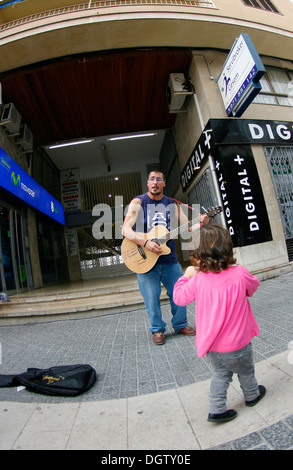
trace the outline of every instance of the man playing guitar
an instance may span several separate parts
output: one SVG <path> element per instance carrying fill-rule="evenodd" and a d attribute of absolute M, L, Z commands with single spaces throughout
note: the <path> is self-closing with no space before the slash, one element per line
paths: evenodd
<path fill-rule="evenodd" d="M 179 277 L 183 275 L 182 269 L 179 263 L 175 248 L 175 241 L 171 240 L 168 244 L 167 251 L 163 252 L 164 248 L 156 238 L 148 238 L 147 234 L 151 231 L 162 226 L 169 232 L 172 228 L 172 220 L 175 216 L 180 224 L 188 224 L 188 219 L 178 204 L 163 194 L 166 183 L 163 172 L 155 170 L 149 173 L 147 184 L 148 192 L 133 199 L 129 205 L 122 229 L 123 236 L 134 244 L 143 263 L 147 255 L 154 256 L 154 266 L 146 272 L 142 269 L 140 273 L 138 266 L 137 275 L 139 288 L 144 299 L 145 306 L 150 319 L 150 330 L 153 335 L 153 340 L 156 345 L 162 345 L 165 341 L 164 333 L 166 329 L 166 324 L 162 317 L 160 304 L 161 282 L 164 286 L 170 299 L 172 318 L 172 325 L 176 333 L 191 336 L 195 335 L 195 330 L 187 324 L 187 314 L 186 307 L 181 307 L 174 304 L 172 296 L 174 286 Z M 187 230 L 194 231 L 199 230 L 201 224 L 208 223 L 209 219 L 207 215 L 200 215 L 198 222 Z"/>

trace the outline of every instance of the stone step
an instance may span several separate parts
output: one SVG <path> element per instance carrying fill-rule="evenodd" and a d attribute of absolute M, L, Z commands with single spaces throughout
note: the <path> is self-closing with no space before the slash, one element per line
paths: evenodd
<path fill-rule="evenodd" d="M 43 289 L 32 291 L 28 293 L 15 295 L 10 297 L 10 302 L 6 302 L 0 303 L 0 326 L 16 323 L 23 323 L 45 321 L 50 321 L 59 319 L 78 318 L 87 315 L 102 315 L 116 313 L 127 307 L 131 309 L 143 307 L 143 299 L 138 288 L 137 282 L 130 281 L 123 281 L 118 284 L 117 281 L 114 286 L 110 281 L 98 284 L 90 288 L 86 285 L 82 288 L 71 289 L 61 288 L 57 285 L 55 293 L 53 286 L 49 290 Z M 168 298 L 166 292 L 162 285 L 162 291 L 161 300 Z"/>
<path fill-rule="evenodd" d="M 43 293 L 40 294 L 36 291 L 32 291 L 33 293 L 15 295 L 10 297 L 10 302 L 5 302 L 2 304 L 11 304 L 12 301 L 14 305 L 33 304 L 48 302 L 55 302 L 71 300 L 78 300 L 82 298 L 93 298 L 102 296 L 105 297 L 108 295 L 118 294 L 127 294 L 131 292 L 136 292 L 138 289 L 137 285 L 128 285 L 130 286 L 110 287 L 99 287 L 95 289 L 87 289 L 67 292 L 65 291 L 56 291 L 56 293 L 45 294 Z"/>

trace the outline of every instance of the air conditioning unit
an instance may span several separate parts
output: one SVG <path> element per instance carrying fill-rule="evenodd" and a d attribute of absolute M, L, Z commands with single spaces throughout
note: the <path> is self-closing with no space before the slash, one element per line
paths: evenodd
<path fill-rule="evenodd" d="M 4 126 L 8 131 L 11 134 L 17 134 L 19 131 L 21 123 L 21 117 L 13 103 L 10 103 L 3 106 L 0 122 L 0 125 L 4 125 Z"/>
<path fill-rule="evenodd" d="M 167 97 L 167 100 L 170 112 L 178 112 L 182 109 L 187 95 L 192 95 L 193 93 L 192 87 L 190 83 L 185 78 L 183 73 L 171 73 L 169 79 L 166 93 Z"/>
<path fill-rule="evenodd" d="M 19 134 L 16 139 L 16 143 L 21 145 L 21 146 L 25 151 L 29 151 L 33 149 L 33 135 L 32 133 L 26 124 L 22 124 L 20 127 L 20 131 Z"/>

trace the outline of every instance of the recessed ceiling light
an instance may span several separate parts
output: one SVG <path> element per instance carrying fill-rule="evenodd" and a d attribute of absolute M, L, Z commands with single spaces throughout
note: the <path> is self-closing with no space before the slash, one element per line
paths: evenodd
<path fill-rule="evenodd" d="M 128 139 L 138 138 L 143 137 L 147 137 L 157 135 L 157 133 L 153 132 L 151 133 L 134 134 L 130 135 L 122 135 L 113 137 L 106 139 L 109 141 L 121 140 Z"/>
<path fill-rule="evenodd" d="M 84 140 L 73 141 L 69 141 L 61 143 L 57 143 L 46 147 L 49 149 L 52 149 L 64 147 L 69 146 L 82 144 L 89 143 L 94 141 L 94 139 L 82 139 Z"/>

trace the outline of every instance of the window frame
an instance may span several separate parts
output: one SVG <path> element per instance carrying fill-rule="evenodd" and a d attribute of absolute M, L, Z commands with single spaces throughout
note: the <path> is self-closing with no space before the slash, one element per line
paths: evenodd
<path fill-rule="evenodd" d="M 254 98 L 253 103 L 258 104 L 265 104 L 281 106 L 293 106 L 293 93 L 290 93 L 289 88 L 293 89 L 293 70 L 284 69 L 279 67 L 270 66 L 266 66 L 266 71 L 260 81 L 261 84 L 265 90 L 262 89 L 258 95 Z M 273 72 L 283 73 L 288 80 L 288 93 L 284 93 L 276 91 L 272 77 Z M 265 102 L 264 97 L 268 97 Z M 289 86 L 290 82 L 292 85 Z M 287 102 L 284 101 L 287 99 Z"/>
<path fill-rule="evenodd" d="M 242 0 L 242 3 L 246 6 L 269 12 L 276 13 L 280 13 L 276 6 L 275 6 L 271 0 Z"/>

